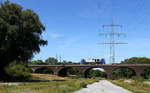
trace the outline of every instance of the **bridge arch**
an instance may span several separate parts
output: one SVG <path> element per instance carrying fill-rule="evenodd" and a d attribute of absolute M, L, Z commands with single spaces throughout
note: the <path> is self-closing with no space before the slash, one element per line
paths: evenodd
<path fill-rule="evenodd" d="M 77 74 L 79 71 L 76 69 L 72 67 L 63 67 L 65 68 L 61 68 L 58 72 L 58 76 L 62 76 L 63 77 Z"/>
<path fill-rule="evenodd" d="M 141 76 L 147 79 L 150 78 L 150 67 L 148 67 L 144 69 L 143 70 L 141 73 Z"/>
<path fill-rule="evenodd" d="M 54 74 L 53 70 L 47 67 L 40 67 L 36 69 L 35 68 L 34 73 L 45 73 L 50 74 Z"/>
<path fill-rule="evenodd" d="M 125 67 L 117 67 L 113 69 L 111 75 L 113 75 L 117 77 L 122 77 L 131 78 L 132 76 L 136 76 L 137 73 L 135 69 L 134 68 L 123 66 Z"/>
<path fill-rule="evenodd" d="M 31 73 L 34 73 L 36 69 L 32 68 L 29 68 Z"/>
<path fill-rule="evenodd" d="M 87 78 L 94 77 L 107 77 L 107 73 L 105 69 L 101 67 L 90 67 L 86 69 L 83 74 L 85 75 L 83 76 Z"/>

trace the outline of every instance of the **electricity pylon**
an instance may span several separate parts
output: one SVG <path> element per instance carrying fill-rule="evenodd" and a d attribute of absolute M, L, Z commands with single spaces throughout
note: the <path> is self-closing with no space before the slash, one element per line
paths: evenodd
<path fill-rule="evenodd" d="M 99 34 L 102 35 L 109 36 L 110 39 L 109 42 L 98 43 L 98 44 L 105 45 L 110 45 L 110 59 L 109 57 L 110 64 L 115 63 L 115 45 L 122 44 L 128 44 L 126 43 L 120 42 L 116 42 L 115 40 L 115 36 L 116 36 L 120 37 L 118 36 L 125 34 L 123 33 L 115 32 L 114 29 L 116 27 L 120 27 L 122 31 L 122 25 L 118 25 L 114 24 L 113 20 L 112 23 L 107 25 L 103 25 L 102 28 L 103 26 L 103 32 L 105 29 L 105 27 L 110 27 L 111 29 L 110 33 L 106 33 L 104 32 Z"/>

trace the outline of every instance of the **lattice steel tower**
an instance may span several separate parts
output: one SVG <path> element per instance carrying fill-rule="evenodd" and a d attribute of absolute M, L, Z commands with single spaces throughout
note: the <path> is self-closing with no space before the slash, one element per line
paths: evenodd
<path fill-rule="evenodd" d="M 115 40 L 115 36 L 116 36 L 120 37 L 118 36 L 123 35 L 125 34 L 121 32 L 120 34 L 118 31 L 118 33 L 114 31 L 115 26 L 116 27 L 120 27 L 122 31 L 122 25 L 118 25 L 114 24 L 113 19 L 112 22 L 113 23 L 106 25 L 101 26 L 103 27 L 103 33 L 100 33 L 100 36 L 104 35 L 105 36 L 109 36 L 110 39 L 109 42 L 105 42 L 101 43 L 98 44 L 106 45 L 110 45 L 110 59 L 109 57 L 110 64 L 115 63 L 115 45 L 120 44 L 128 44 L 126 43 L 120 42 L 116 42 Z M 106 33 L 104 32 L 105 28 L 106 27 L 110 27 L 111 29 L 112 30 L 108 33 Z"/>

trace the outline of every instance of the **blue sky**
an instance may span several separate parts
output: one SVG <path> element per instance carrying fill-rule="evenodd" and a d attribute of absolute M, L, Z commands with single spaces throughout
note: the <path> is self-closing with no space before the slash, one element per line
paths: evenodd
<path fill-rule="evenodd" d="M 105 58 L 108 64 L 109 52 L 109 46 L 103 45 L 97 45 L 97 43 L 104 41 L 103 37 L 99 37 L 99 34 L 102 30 L 102 24 L 110 24 L 113 17 L 115 23 L 123 25 L 123 32 L 127 34 L 124 38 L 124 36 L 120 37 L 119 41 L 126 42 L 129 44 L 125 45 L 116 45 L 116 62 L 120 62 L 120 61 L 133 56 L 141 57 L 145 56 L 146 57 L 150 57 L 150 28 L 150 0 L 9 0 L 15 2 L 21 5 L 25 9 L 29 8 L 35 11 L 39 16 L 43 24 L 45 25 L 46 29 L 42 36 L 44 39 L 48 40 L 48 46 L 41 47 L 41 52 L 34 57 L 33 60 L 40 59 L 44 60 L 49 57 L 53 57 L 61 55 L 63 60 L 69 60 L 79 62 L 81 58 Z M 118 29 L 115 30 L 119 31 Z M 118 40 L 118 38 L 115 39 Z"/>

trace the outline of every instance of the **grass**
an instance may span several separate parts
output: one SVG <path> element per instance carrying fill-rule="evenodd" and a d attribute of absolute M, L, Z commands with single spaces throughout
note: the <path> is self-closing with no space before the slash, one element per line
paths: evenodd
<path fill-rule="evenodd" d="M 0 93 L 72 93 L 74 91 L 80 90 L 81 88 L 85 88 L 87 84 L 91 84 L 100 80 L 100 78 L 89 79 L 83 78 L 74 78 L 64 77 L 66 78 L 55 76 L 56 75 L 42 74 L 32 74 L 34 82 L 27 82 L 21 83 L 21 84 L 17 86 L 13 85 L 13 86 L 4 85 L 0 84 Z M 142 82 L 132 80 L 128 80 L 132 82 L 123 82 L 126 80 L 124 79 L 120 80 L 110 80 L 111 82 L 124 88 L 127 89 L 133 93 L 150 93 L 150 84 L 146 84 Z M 149 82 L 150 80 L 150 79 L 146 79 L 148 80 L 144 80 L 144 82 Z"/>
<path fill-rule="evenodd" d="M 42 81 L 40 82 L 35 82 L 23 83 L 17 86 L 0 85 L 0 93 L 70 93 L 74 91 L 78 90 L 86 86 L 86 84 L 89 84 L 99 81 L 98 77 L 97 79 L 88 79 L 82 78 L 78 79 L 70 78 L 64 78 L 51 75 L 44 74 L 40 74 L 38 75 L 34 74 L 33 76 L 37 78 L 34 78 Z M 49 81 L 44 81 L 46 80 L 51 80 Z"/>
<path fill-rule="evenodd" d="M 132 92 L 133 93 L 150 93 L 150 84 L 145 84 L 142 82 L 133 82 L 135 81 L 131 82 L 124 82 L 124 80 L 111 80 L 111 82 L 124 88 Z"/>

